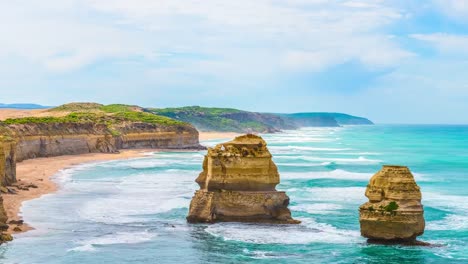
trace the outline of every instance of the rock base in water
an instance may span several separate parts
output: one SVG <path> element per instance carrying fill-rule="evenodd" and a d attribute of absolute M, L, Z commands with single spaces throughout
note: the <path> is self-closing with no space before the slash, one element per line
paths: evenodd
<path fill-rule="evenodd" d="M 301 222 L 292 219 L 290 211 L 287 207 L 289 203 L 289 197 L 283 192 L 272 191 L 260 192 L 228 191 L 221 190 L 219 191 L 208 191 L 200 190 L 195 193 L 190 208 L 190 212 L 187 220 L 192 223 L 236 222 L 258 222 L 267 223 L 290 224 L 295 224 Z"/>
<path fill-rule="evenodd" d="M 410 240 L 402 239 L 404 240 L 399 239 L 393 240 L 371 239 L 367 239 L 367 243 L 371 244 L 382 245 L 393 245 L 412 246 L 431 247 L 440 247 L 440 245 L 436 245 L 421 241 L 417 240 Z"/>

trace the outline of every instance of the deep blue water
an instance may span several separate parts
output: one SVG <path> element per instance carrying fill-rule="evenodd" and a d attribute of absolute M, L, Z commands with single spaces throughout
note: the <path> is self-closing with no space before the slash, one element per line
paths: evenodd
<path fill-rule="evenodd" d="M 198 186 L 193 182 L 200 171 L 204 152 L 171 152 L 153 153 L 145 158 L 84 165 L 63 171 L 54 177 L 61 186 L 59 191 L 25 203 L 22 210 L 25 220 L 37 229 L 17 236 L 13 242 L 0 247 L 0 263 L 264 263 L 468 263 L 468 126 L 391 126 L 377 125 L 336 128 L 312 128 L 264 136 L 281 173 L 281 184 L 277 187 L 290 195 L 293 216 L 303 221 L 302 225 L 293 226 L 228 223 L 209 225 L 189 225 L 185 220 L 191 197 Z M 358 208 L 366 199 L 364 192 L 369 179 L 384 164 L 409 165 L 422 189 L 427 227 L 420 240 L 442 245 L 438 247 L 409 247 L 368 245 L 359 233 Z M 218 141 L 204 142 L 211 146 Z"/>

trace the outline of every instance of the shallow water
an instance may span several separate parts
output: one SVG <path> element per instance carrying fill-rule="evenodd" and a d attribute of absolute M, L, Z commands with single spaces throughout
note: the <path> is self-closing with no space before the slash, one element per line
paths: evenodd
<path fill-rule="evenodd" d="M 198 186 L 193 182 L 200 171 L 204 152 L 173 152 L 155 153 L 141 159 L 82 165 L 56 174 L 55 179 L 62 187 L 59 191 L 25 203 L 22 210 L 25 219 L 38 229 L 18 236 L 12 243 L 0 246 L 0 263 L 238 263 L 369 263 L 468 263 L 468 126 L 386 126 L 380 125 L 336 128 L 311 128 L 264 136 L 279 167 L 282 181 L 278 188 L 287 192 L 291 199 L 291 208 L 294 217 L 303 221 L 301 225 L 293 226 L 228 223 L 209 225 L 189 225 L 185 220 L 191 197 Z M 426 231 L 421 240 L 442 245 L 434 248 L 367 245 L 359 233 L 358 206 L 366 201 L 364 191 L 369 179 L 384 164 L 409 165 L 422 189 L 427 224 Z M 207 141 L 208 146 L 218 141 Z"/>

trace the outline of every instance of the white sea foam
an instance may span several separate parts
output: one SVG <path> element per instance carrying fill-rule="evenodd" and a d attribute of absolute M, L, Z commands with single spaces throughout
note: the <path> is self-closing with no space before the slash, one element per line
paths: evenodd
<path fill-rule="evenodd" d="M 157 235 L 153 233 L 143 232 L 119 232 L 117 233 L 104 235 L 87 240 L 76 242 L 80 246 L 67 250 L 70 251 L 94 251 L 98 250 L 93 246 L 99 245 L 99 246 L 119 244 L 136 244 L 145 242 L 149 241 Z"/>
<path fill-rule="evenodd" d="M 245 249 L 244 248 L 243 253 L 250 256 L 251 258 L 256 259 L 273 259 L 286 258 L 289 256 L 285 255 L 281 256 L 282 255 L 278 255 L 278 253 L 269 251 L 265 251 L 257 250 L 251 251 L 247 249 Z"/>
<path fill-rule="evenodd" d="M 291 210 L 298 211 L 303 211 L 312 214 L 340 214 L 339 209 L 340 211 L 343 207 L 341 205 L 328 203 L 315 203 L 311 204 L 304 204 L 293 206 L 290 207 Z"/>
<path fill-rule="evenodd" d="M 356 163 L 365 164 L 377 164 L 383 162 L 380 160 L 368 159 L 363 156 L 361 156 L 357 158 L 339 158 L 319 157 L 312 157 L 304 156 L 303 159 L 313 161 L 320 161 L 333 162 L 339 164 L 352 164 Z"/>
<path fill-rule="evenodd" d="M 287 160 L 304 160 L 314 162 L 322 162 L 321 165 L 324 162 L 346 165 L 353 164 L 365 165 L 382 163 L 382 160 L 373 159 L 369 159 L 363 156 L 361 156 L 357 158 L 345 158 L 323 157 L 317 157 L 302 155 L 298 156 L 294 156 L 276 155 L 274 160 L 280 160 L 278 161 Z M 298 163 L 292 163 L 289 165 L 293 165 Z"/>
<path fill-rule="evenodd" d="M 364 195 L 365 191 L 365 187 L 330 187 L 328 188 L 314 187 L 312 188 L 293 188 L 285 190 L 288 192 L 299 192 L 294 199 L 294 201 L 299 203 L 304 202 L 321 202 L 328 203 L 332 202 L 345 203 L 351 203 L 356 204 L 361 202 L 365 202 L 366 198 Z"/>
<path fill-rule="evenodd" d="M 443 210 L 451 212 L 459 213 L 464 215 L 468 215 L 468 196 L 447 195 L 438 193 L 428 192 L 424 192 L 423 195 L 423 199 L 422 203 L 427 206 L 429 206 Z"/>
<path fill-rule="evenodd" d="M 431 221 L 427 223 L 426 229 L 429 230 L 468 230 L 468 215 L 458 215 L 453 214 L 446 216 L 444 219 L 435 221 Z"/>
<path fill-rule="evenodd" d="M 288 145 L 290 146 L 271 146 L 269 147 L 270 151 L 274 153 L 275 151 L 279 150 L 281 151 L 288 150 L 295 151 L 293 150 L 308 151 L 327 151 L 325 152 L 332 151 L 341 151 L 352 150 L 349 148 L 332 148 L 316 147 L 296 146 Z"/>
<path fill-rule="evenodd" d="M 289 167 L 317 167 L 326 166 L 331 164 L 330 162 L 316 163 L 288 163 L 276 162 L 276 165 L 280 166 Z"/>
<path fill-rule="evenodd" d="M 81 184 L 82 189 L 90 188 L 98 193 L 104 193 L 105 195 L 86 202 L 79 210 L 80 217 L 89 221 L 108 223 L 128 223 L 146 221 L 151 221 L 143 216 L 146 215 L 163 213 L 175 209 L 188 207 L 193 192 L 197 187 L 193 180 L 197 174 L 161 173 L 156 174 L 140 174 L 122 178 L 120 182 L 104 186 L 100 183 Z"/>
<path fill-rule="evenodd" d="M 299 219 L 304 221 L 299 225 L 261 225 L 251 224 L 229 223 L 222 223 L 209 226 L 205 231 L 214 236 L 220 237 L 226 240 L 231 240 L 257 244 L 299 244 L 322 243 L 354 243 L 360 239 L 359 232 L 355 231 L 338 229 L 330 225 L 322 223 L 317 223 L 310 219 Z"/>
<path fill-rule="evenodd" d="M 282 179 L 333 179 L 354 180 L 369 180 L 373 174 L 369 173 L 359 173 L 351 172 L 339 169 L 331 171 L 316 172 L 294 173 L 284 173 L 281 175 Z"/>

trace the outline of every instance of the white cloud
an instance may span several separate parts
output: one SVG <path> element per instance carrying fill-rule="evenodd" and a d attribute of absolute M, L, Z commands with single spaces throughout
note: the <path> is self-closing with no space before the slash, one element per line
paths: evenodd
<path fill-rule="evenodd" d="M 459 35 L 440 33 L 433 34 L 414 34 L 410 36 L 415 39 L 423 41 L 430 43 L 436 47 L 441 53 L 458 56 L 463 55 L 468 55 L 468 35 Z"/>
<path fill-rule="evenodd" d="M 371 67 L 395 65 L 409 55 L 395 40 L 384 36 L 381 31 L 383 27 L 403 19 L 402 11 L 387 5 L 384 1 L 359 0 L 350 1 L 298 0 L 279 1 L 275 0 L 200 1 L 196 0 L 68 0 L 64 1 L 54 0 L 33 1 L 16 1 L 0 4 L 0 23 L 11 25 L 0 29 L 0 35 L 6 38 L 0 44 L 0 53 L 14 54 L 28 59 L 53 71 L 70 71 L 93 63 L 100 59 L 139 56 L 158 60 L 150 54 L 161 53 L 181 53 L 211 57 L 216 65 L 221 61 L 235 71 L 243 71 L 247 64 L 254 64 L 257 68 L 287 68 L 301 70 L 322 70 L 334 64 L 352 60 L 358 60 Z M 206 71 L 216 71 L 216 67 L 205 66 Z M 184 66 L 170 65 L 171 68 Z M 201 61 L 210 60 L 202 57 Z"/>
<path fill-rule="evenodd" d="M 464 22 L 468 22 L 468 0 L 433 0 L 435 3 L 444 14 L 449 17 L 458 21 Z"/>

